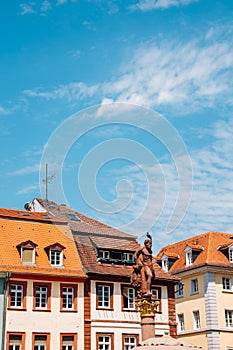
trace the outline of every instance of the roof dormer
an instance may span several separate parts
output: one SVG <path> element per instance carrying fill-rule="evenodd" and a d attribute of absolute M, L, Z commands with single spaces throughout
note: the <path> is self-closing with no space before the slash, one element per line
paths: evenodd
<path fill-rule="evenodd" d="M 23 264 L 35 264 L 36 248 L 37 246 L 38 245 L 30 240 L 26 241 L 21 243 L 17 245 L 17 247 L 20 253 L 21 260 Z"/>
<path fill-rule="evenodd" d="M 217 250 L 223 251 L 221 252 L 226 256 L 230 263 L 233 263 L 233 243 L 229 244 L 225 244 L 218 247 Z"/>
<path fill-rule="evenodd" d="M 51 266 L 58 267 L 63 267 L 64 265 L 64 251 L 65 247 L 59 243 L 57 242 L 53 244 L 46 247 L 45 250 L 47 252 Z"/>
<path fill-rule="evenodd" d="M 192 244 L 187 245 L 184 251 L 186 255 L 186 266 L 188 266 L 192 265 L 198 256 L 204 249 L 205 248 L 200 245 L 196 244 Z"/>
<path fill-rule="evenodd" d="M 164 253 L 161 258 L 162 268 L 164 271 L 168 272 L 175 262 L 176 260 L 180 258 L 180 256 L 178 254 L 170 252 L 166 252 L 166 254 Z"/>

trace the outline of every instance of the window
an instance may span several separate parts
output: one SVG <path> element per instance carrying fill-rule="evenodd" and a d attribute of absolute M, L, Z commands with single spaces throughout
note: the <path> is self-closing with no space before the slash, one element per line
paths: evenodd
<path fill-rule="evenodd" d="M 110 259 L 110 252 L 108 251 L 103 250 L 99 250 L 99 258 L 102 259 Z"/>
<path fill-rule="evenodd" d="M 19 250 L 22 263 L 27 264 L 35 264 L 35 250 L 37 246 L 38 245 L 29 240 L 28 241 L 20 243 L 21 244 L 17 245 L 18 250 Z"/>
<path fill-rule="evenodd" d="M 123 258 L 124 262 L 134 263 L 134 254 L 132 253 L 123 253 Z"/>
<path fill-rule="evenodd" d="M 81 220 L 77 215 L 73 214 L 67 214 L 67 215 L 70 220 L 77 221 L 81 221 Z"/>
<path fill-rule="evenodd" d="M 179 298 L 184 296 L 184 284 L 182 283 L 180 283 L 176 285 L 175 288 L 175 297 L 178 298 Z"/>
<path fill-rule="evenodd" d="M 229 249 L 229 260 L 232 264 L 233 262 L 233 249 L 231 246 Z"/>
<path fill-rule="evenodd" d="M 193 261 L 192 256 L 192 251 L 190 248 L 187 252 L 186 250 L 186 264 L 187 266 L 192 265 Z"/>
<path fill-rule="evenodd" d="M 232 288 L 231 278 L 227 277 L 222 277 L 222 286 L 223 290 L 228 290 L 229 292 Z"/>
<path fill-rule="evenodd" d="M 27 284 L 26 282 L 10 281 L 9 284 L 8 304 L 8 307 L 11 308 L 15 308 L 21 310 L 26 310 L 26 294 Z"/>
<path fill-rule="evenodd" d="M 57 242 L 53 244 L 46 247 L 45 246 L 45 250 L 49 258 L 49 259 L 51 266 L 55 266 L 62 267 L 63 265 L 63 252 L 65 248 L 64 246 Z"/>
<path fill-rule="evenodd" d="M 191 280 L 191 294 L 197 294 L 198 292 L 198 279 L 195 279 Z"/>
<path fill-rule="evenodd" d="M 138 344 L 139 340 L 139 336 L 137 335 L 133 335 L 123 334 L 123 344 L 122 349 L 125 350 L 129 350 L 135 348 Z"/>
<path fill-rule="evenodd" d="M 50 311 L 51 303 L 51 284 L 39 283 L 34 283 L 33 287 L 34 291 L 34 296 L 33 309 L 36 310 L 41 310 L 46 311 L 44 310 Z"/>
<path fill-rule="evenodd" d="M 135 292 L 134 288 L 127 286 L 122 286 L 122 309 L 127 310 L 135 310 L 135 303 L 134 305 L 135 297 Z"/>
<path fill-rule="evenodd" d="M 6 344 L 6 349 L 9 350 L 24 350 L 25 348 L 25 333 L 7 333 Z"/>
<path fill-rule="evenodd" d="M 184 321 L 184 314 L 182 313 L 177 315 L 178 321 L 178 331 L 181 332 L 185 330 Z"/>
<path fill-rule="evenodd" d="M 108 309 L 113 309 L 113 284 L 97 283 L 96 286 L 96 290 L 97 304 L 96 302 L 97 308 Z"/>
<path fill-rule="evenodd" d="M 50 250 L 50 262 L 52 266 L 61 266 L 63 265 L 62 252 L 61 250 Z"/>
<path fill-rule="evenodd" d="M 233 327 L 233 310 L 225 310 L 225 317 L 226 327 Z"/>
<path fill-rule="evenodd" d="M 77 285 L 61 284 L 60 288 L 61 306 L 61 311 L 77 311 Z"/>
<path fill-rule="evenodd" d="M 97 333 L 97 350 L 113 350 L 113 334 L 105 334 Z"/>
<path fill-rule="evenodd" d="M 163 260 L 162 258 L 162 269 L 167 272 L 169 269 L 169 263 L 168 258 L 164 258 Z"/>
<path fill-rule="evenodd" d="M 161 301 L 160 302 L 157 306 L 156 309 L 157 312 L 162 312 L 161 294 L 161 287 L 152 287 L 151 292 L 152 296 L 157 299 Z"/>
<path fill-rule="evenodd" d="M 61 334 L 60 337 L 60 341 L 61 345 L 60 349 L 63 350 L 76 350 L 77 348 L 77 334 L 71 334 L 67 333 L 69 334 Z"/>
<path fill-rule="evenodd" d="M 35 350 L 49 350 L 50 344 L 50 335 L 48 334 L 39 334 L 33 333 L 32 336 L 32 345 L 33 343 L 32 349 Z"/>
<path fill-rule="evenodd" d="M 193 311 L 193 317 L 194 329 L 200 329 L 200 314 L 198 309 L 197 311 Z"/>

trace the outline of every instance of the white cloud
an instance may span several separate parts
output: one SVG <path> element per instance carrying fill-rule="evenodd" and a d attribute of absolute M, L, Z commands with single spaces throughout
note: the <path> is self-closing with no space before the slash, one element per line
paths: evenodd
<path fill-rule="evenodd" d="M 46 12 L 51 9 L 51 4 L 48 0 L 44 0 L 42 3 L 41 7 L 41 11 L 44 12 Z"/>
<path fill-rule="evenodd" d="M 28 166 L 27 166 L 23 168 L 13 171 L 7 175 L 15 176 L 22 175 L 27 175 L 32 173 L 39 172 L 40 166 L 39 164 L 34 164 L 36 165 Z"/>
<path fill-rule="evenodd" d="M 148 229 L 154 236 L 154 252 L 158 252 L 161 247 L 180 240 L 209 231 L 214 231 L 233 232 L 233 221 L 232 217 L 233 207 L 233 184 L 232 180 L 233 166 L 232 159 L 233 141 L 232 137 L 233 131 L 233 121 L 220 121 L 209 127 L 208 134 L 211 132 L 213 141 L 207 146 L 198 150 L 192 151 L 190 155 L 192 160 L 193 170 L 193 191 L 190 205 L 186 213 L 177 211 L 179 216 L 185 215 L 180 225 L 169 235 L 166 230 L 168 223 L 172 216 L 173 211 L 179 191 L 179 179 L 174 165 L 168 161 L 160 160 L 160 164 L 163 171 L 166 186 L 165 189 L 166 193 L 165 200 L 161 182 L 156 180 L 158 173 L 158 168 L 145 163 L 119 169 L 109 174 L 109 178 L 115 179 L 116 183 L 122 179 L 130 181 L 133 187 L 133 192 L 125 185 L 120 193 L 122 203 L 126 203 L 132 197 L 130 204 L 117 214 L 111 215 L 103 215 L 98 217 L 105 222 L 116 227 L 121 227 L 124 231 L 124 225 L 128 225 L 131 221 L 131 232 L 137 235 L 144 235 Z M 154 197 L 153 203 L 144 211 L 147 204 L 147 193 L 148 189 Z M 164 208 L 160 215 L 157 217 L 159 206 L 164 200 Z M 143 175 L 138 166 L 142 166 L 144 173 Z M 155 179 L 155 181 L 150 181 L 148 186 L 148 178 Z M 154 227 L 150 227 L 151 223 L 156 223 Z"/>
<path fill-rule="evenodd" d="M 38 185 L 32 185 L 30 186 L 25 187 L 20 190 L 16 192 L 16 195 L 22 195 L 30 193 L 33 193 L 40 188 L 39 187 Z"/>
<path fill-rule="evenodd" d="M 36 6 L 35 2 L 30 2 L 27 4 L 23 3 L 19 5 L 20 7 L 21 12 L 19 13 L 22 15 L 31 14 L 35 14 L 36 12 L 35 6 Z"/>
<path fill-rule="evenodd" d="M 176 7 L 190 4 L 190 3 L 198 1 L 199 0 L 140 0 L 139 2 L 132 6 L 131 5 L 131 9 L 139 10 L 144 11 L 149 11 L 157 9 L 166 9 L 172 7 Z"/>
<path fill-rule="evenodd" d="M 171 108 L 180 114 L 186 114 L 207 107 L 217 107 L 221 104 L 229 105 L 233 104 L 232 94 L 233 68 L 233 49 L 232 40 L 206 40 L 200 37 L 199 41 L 195 40 L 188 43 L 181 43 L 174 40 L 170 42 L 164 42 L 159 45 L 146 43 L 135 51 L 131 60 L 122 64 L 122 69 L 118 72 L 118 76 L 113 80 L 94 85 L 88 85 L 82 82 L 74 82 L 67 85 L 60 86 L 51 91 L 33 90 L 25 90 L 24 92 L 27 96 L 44 98 L 48 100 L 53 99 L 66 99 L 73 102 L 87 98 L 94 97 L 93 104 L 108 99 L 117 102 L 125 102 L 148 107 L 167 109 Z"/>
<path fill-rule="evenodd" d="M 82 99 L 90 97 L 97 93 L 98 89 L 98 85 L 90 86 L 87 85 L 81 82 L 76 82 L 78 83 L 70 83 L 67 85 L 63 85 L 51 91 L 45 91 L 45 92 L 38 90 L 40 89 L 34 90 L 24 90 L 23 93 L 28 96 L 31 97 L 37 97 L 42 98 L 48 100 L 61 99 L 65 98 L 69 101 L 77 101 L 80 99 Z"/>

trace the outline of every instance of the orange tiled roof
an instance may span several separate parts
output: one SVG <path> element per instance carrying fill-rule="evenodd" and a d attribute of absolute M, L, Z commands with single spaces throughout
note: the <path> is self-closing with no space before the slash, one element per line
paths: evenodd
<path fill-rule="evenodd" d="M 1 240 L 0 261 L 0 270 L 21 273 L 30 273 L 54 275 L 78 277 L 85 277 L 82 267 L 80 259 L 78 255 L 74 241 L 68 225 L 61 225 L 57 226 L 47 222 L 29 221 L 23 221 L 13 220 L 14 212 L 16 211 L 11 211 L 11 220 L 0 217 L 0 236 Z M 64 252 L 64 268 L 51 267 L 45 248 L 55 243 L 58 243 L 65 247 Z M 17 247 L 21 242 L 31 241 L 38 246 L 36 246 L 36 265 L 24 264 L 21 262 L 20 251 Z M 8 210 L 9 215 L 11 210 Z"/>
<path fill-rule="evenodd" d="M 48 213 L 44 212 L 31 212 L 24 210 L 19 210 L 3 208 L 0 208 L 0 218 L 19 220 L 34 221 L 51 223 L 52 222 L 56 224 L 60 224 L 58 223 L 64 224 L 64 220 L 62 220 L 53 216 Z"/>
<path fill-rule="evenodd" d="M 203 234 L 169 245 L 161 249 L 156 258 L 160 260 L 163 254 L 169 255 L 171 252 L 174 254 L 180 255 L 180 259 L 177 259 L 172 266 L 169 271 L 172 273 L 177 272 L 183 270 L 191 269 L 195 267 L 200 266 L 207 264 L 217 266 L 232 266 L 228 259 L 223 253 L 220 248 L 226 248 L 232 244 L 233 244 L 233 238 L 232 234 L 220 232 L 208 232 Z M 187 246 L 188 246 L 195 250 L 195 247 L 199 247 L 196 250 L 200 250 L 200 252 L 193 264 L 189 266 L 186 266 L 186 259 L 184 251 Z"/>

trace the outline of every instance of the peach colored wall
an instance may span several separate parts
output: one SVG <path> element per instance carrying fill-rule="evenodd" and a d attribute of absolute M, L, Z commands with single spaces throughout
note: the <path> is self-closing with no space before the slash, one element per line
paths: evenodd
<path fill-rule="evenodd" d="M 83 298 L 83 284 L 78 282 L 78 311 L 74 313 L 66 312 L 60 312 L 60 282 L 52 282 L 51 295 L 51 312 L 36 311 L 32 311 L 33 307 L 33 281 L 27 281 L 27 311 L 18 311 L 8 310 L 6 320 L 6 332 L 12 332 L 16 331 L 21 332 L 26 332 L 25 350 L 32 350 L 32 332 L 51 333 L 51 340 L 50 349 L 60 350 L 60 333 L 78 333 L 78 348 L 83 349 Z"/>

